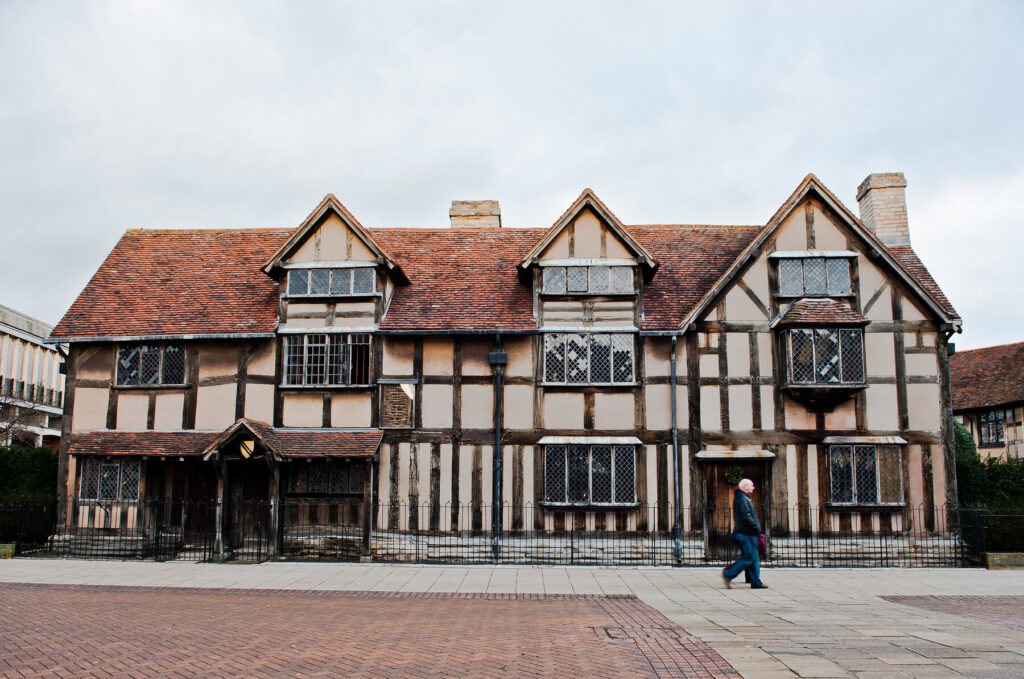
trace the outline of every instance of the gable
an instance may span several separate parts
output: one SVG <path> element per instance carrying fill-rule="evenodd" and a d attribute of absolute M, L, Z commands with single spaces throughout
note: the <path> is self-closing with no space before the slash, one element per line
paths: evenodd
<path fill-rule="evenodd" d="M 635 259 L 635 255 L 612 228 L 592 210 L 588 208 L 576 215 L 539 254 L 539 260 L 589 259 Z"/>
<path fill-rule="evenodd" d="M 305 237 L 297 246 L 294 251 L 282 260 L 287 264 L 348 261 L 359 262 L 375 262 L 378 257 L 337 213 L 329 212 Z"/>

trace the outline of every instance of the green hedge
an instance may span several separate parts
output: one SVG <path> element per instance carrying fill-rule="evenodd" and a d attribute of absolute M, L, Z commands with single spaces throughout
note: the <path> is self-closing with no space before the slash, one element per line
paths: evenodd
<path fill-rule="evenodd" d="M 954 422 L 954 431 L 957 465 L 957 477 L 960 506 L 984 508 L 985 550 L 996 552 L 1015 552 L 1024 551 L 1024 460 L 1014 459 L 988 458 L 980 459 L 972 435 L 962 424 Z"/>
<path fill-rule="evenodd" d="M 8 503 L 16 501 L 25 496 L 51 499 L 56 497 L 57 485 L 58 455 L 48 447 L 30 448 L 11 446 L 0 448 L 0 503 Z"/>

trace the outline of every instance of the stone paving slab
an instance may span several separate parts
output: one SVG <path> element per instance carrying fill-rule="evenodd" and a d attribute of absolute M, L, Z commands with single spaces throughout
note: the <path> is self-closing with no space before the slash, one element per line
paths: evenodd
<path fill-rule="evenodd" d="M 1001 624 L 1000 614 L 981 619 L 959 609 L 932 610 L 890 601 L 882 597 L 931 596 L 988 596 L 1024 591 L 1024 571 L 988 571 L 976 569 L 765 569 L 764 576 L 771 589 L 753 591 L 741 586 L 725 591 L 717 569 L 444 566 L 273 562 L 257 565 L 217 565 L 207 564 L 14 559 L 0 562 L 0 581 L 173 586 L 212 588 L 421 591 L 434 592 L 499 592 L 565 594 L 592 592 L 634 595 L 693 636 L 704 641 L 748 679 L 792 679 L 815 672 L 815 660 L 823 672 L 852 677 L 1024 677 L 1024 630 Z M 996 666 L 957 661 L 974 659 Z"/>
<path fill-rule="evenodd" d="M 631 595 L 614 596 L 314 591 L 144 587 L 0 583 L 0 677 L 317 677 L 586 677 L 591 678 L 656 677 L 716 679 L 739 676 L 718 654 Z"/>

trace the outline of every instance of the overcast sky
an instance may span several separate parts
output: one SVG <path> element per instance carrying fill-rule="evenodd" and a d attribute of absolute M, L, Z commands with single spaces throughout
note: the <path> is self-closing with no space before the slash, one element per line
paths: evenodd
<path fill-rule="evenodd" d="M 498 199 L 506 226 L 549 226 L 587 185 L 626 223 L 764 224 L 808 172 L 813 172 L 856 212 L 856 187 L 869 172 L 905 172 L 912 243 L 965 320 L 960 349 L 1024 340 L 1021 285 L 1024 184 L 1024 3 L 974 2 L 707 2 L 479 2 L 342 3 L 15 2 L 0 0 L 0 243 L 0 303 L 56 324 L 126 228 L 142 227 L 296 227 L 327 192 L 333 192 L 367 226 L 445 226 L 451 199 Z"/>

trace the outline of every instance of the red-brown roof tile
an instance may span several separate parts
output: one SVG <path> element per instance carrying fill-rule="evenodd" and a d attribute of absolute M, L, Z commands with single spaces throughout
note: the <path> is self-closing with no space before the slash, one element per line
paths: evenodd
<path fill-rule="evenodd" d="M 173 431 L 110 431 L 102 430 L 74 436 L 68 453 L 78 455 L 189 456 L 197 455 L 218 436 L 218 432 Z"/>
<path fill-rule="evenodd" d="M 283 243 L 291 231 L 261 229 L 257 230 L 131 230 L 124 235 L 51 334 L 52 338 L 251 333 L 273 333 L 277 325 L 277 283 L 260 271 L 262 265 Z"/>
<path fill-rule="evenodd" d="M 862 326 L 868 324 L 869 320 L 843 302 L 828 298 L 805 298 L 793 302 L 781 312 L 778 323 L 788 325 L 855 325 Z"/>
<path fill-rule="evenodd" d="M 953 406 L 955 411 L 990 407 L 1024 401 L 1024 342 L 956 352 L 950 359 Z"/>
<path fill-rule="evenodd" d="M 915 251 L 909 246 L 888 246 L 888 250 L 900 263 L 935 300 L 944 311 L 956 319 L 960 319 L 958 314 L 928 270 L 918 257 Z"/>

